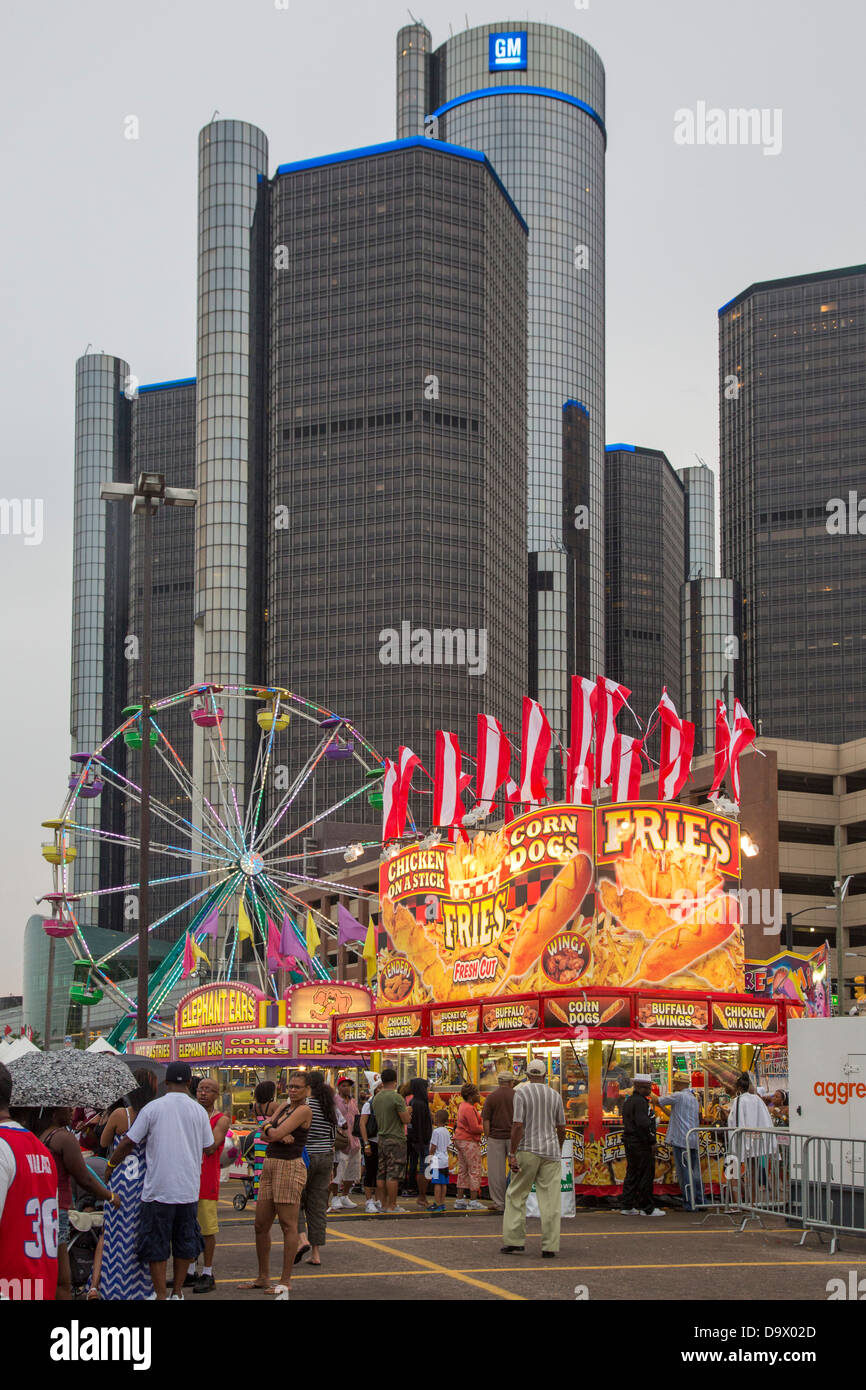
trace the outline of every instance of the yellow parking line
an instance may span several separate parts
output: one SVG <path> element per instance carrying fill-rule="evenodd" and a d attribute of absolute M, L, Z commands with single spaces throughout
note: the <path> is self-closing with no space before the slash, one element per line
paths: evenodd
<path fill-rule="evenodd" d="M 315 1273 L 311 1274 L 294 1274 L 293 1281 L 332 1279 L 404 1278 L 410 1276 L 444 1275 L 496 1293 L 505 1298 L 526 1300 L 521 1296 L 469 1277 L 470 1275 L 489 1274 L 544 1272 L 549 1274 L 558 1272 L 577 1273 L 634 1270 L 667 1269 L 772 1267 L 809 1265 L 835 1267 L 846 1264 L 847 1258 L 841 1256 L 834 1259 L 799 1261 L 765 1261 L 716 1263 L 588 1265 L 566 1265 L 558 1263 L 554 1266 L 538 1266 L 521 1262 L 505 1270 L 501 1267 L 481 1267 L 458 1271 L 447 1270 L 430 1262 L 417 1262 L 425 1265 L 430 1263 L 430 1268 Z M 218 1284 L 233 1284 L 235 1279 L 217 1279 Z"/>
<path fill-rule="evenodd" d="M 471 1278 L 461 1271 L 450 1270 L 432 1261 L 422 1259 L 409 1253 L 396 1250 L 370 1239 L 335 1231 L 334 1235 L 340 1239 L 401 1258 L 426 1270 L 484 1290 L 507 1300 L 516 1301 L 525 1301 L 524 1296 L 497 1286 Z M 311 1276 L 300 1276 L 304 1278 Z"/>
<path fill-rule="evenodd" d="M 502 1240 L 502 1232 L 495 1234 L 474 1235 L 470 1234 L 449 1236 L 443 1235 L 430 1236 L 412 1235 L 390 1235 L 377 1237 L 378 1241 L 384 1242 L 407 1241 L 461 1241 L 476 1241 L 484 1239 Z M 621 1231 L 609 1233 L 616 1236 L 641 1235 L 700 1235 L 702 1232 L 676 1231 L 658 1232 L 654 1230 L 637 1232 Z M 251 1242 L 229 1242 L 219 1241 L 220 1248 L 249 1248 Z M 570 1238 L 587 1238 L 583 1232 L 561 1232 L 561 1239 Z M 740 1233 L 734 1230 L 715 1233 L 735 1235 Z M 759 1232 L 746 1231 L 742 1234 L 758 1234 Z M 329 1231 L 329 1236 L 337 1233 Z"/>
<path fill-rule="evenodd" d="M 620 1229 L 607 1232 L 561 1231 L 561 1239 L 571 1238 L 596 1240 L 611 1237 L 655 1237 L 683 1235 L 695 1238 L 708 1235 L 717 1236 L 757 1235 L 768 1233 L 765 1229 L 749 1228 L 743 1232 L 727 1227 L 711 1232 L 702 1229 L 670 1228 L 662 1230 L 655 1227 L 651 1229 L 643 1228 L 638 1230 Z M 502 1239 L 502 1232 L 477 1234 L 467 1233 L 463 1234 L 411 1235 L 405 1234 L 383 1235 L 376 1239 L 381 1242 L 410 1241 L 477 1241 L 485 1239 Z M 219 1248 L 248 1248 L 250 1242 L 221 1242 Z M 332 1235 L 340 1234 L 331 1228 L 328 1233 Z"/>

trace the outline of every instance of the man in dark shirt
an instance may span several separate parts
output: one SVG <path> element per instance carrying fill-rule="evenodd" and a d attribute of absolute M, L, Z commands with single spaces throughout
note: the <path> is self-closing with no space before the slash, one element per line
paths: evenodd
<path fill-rule="evenodd" d="M 513 1085 L 514 1077 L 512 1072 L 499 1072 L 497 1078 L 497 1089 L 488 1095 L 483 1106 L 481 1117 L 486 1140 L 489 1193 L 493 1204 L 493 1211 L 504 1213 L 506 1184 L 506 1168 L 513 1120 L 514 1102 Z"/>
<path fill-rule="evenodd" d="M 649 1100 L 651 1093 L 651 1076 L 638 1073 L 634 1078 L 633 1091 L 622 1103 L 621 1110 L 623 1121 L 627 1165 L 622 1197 L 622 1212 L 626 1215 L 664 1216 L 664 1211 L 655 1206 L 653 1195 L 656 1143 L 656 1126 L 655 1115 Z"/>

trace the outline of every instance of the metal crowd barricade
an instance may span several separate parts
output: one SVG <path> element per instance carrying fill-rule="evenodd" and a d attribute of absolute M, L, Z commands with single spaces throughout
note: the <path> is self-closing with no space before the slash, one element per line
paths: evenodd
<path fill-rule="evenodd" d="M 802 1177 L 805 1136 L 792 1135 L 785 1129 L 763 1129 L 739 1128 L 730 1131 L 729 1150 L 733 1160 L 739 1163 L 738 1188 L 738 1206 L 742 1216 L 740 1231 L 744 1230 L 749 1220 L 756 1220 L 763 1226 L 762 1216 L 772 1216 L 799 1221 L 802 1215 Z"/>
<path fill-rule="evenodd" d="M 728 1161 L 728 1130 L 723 1127 L 705 1127 L 692 1128 L 688 1133 L 684 1158 L 687 1181 L 692 1207 L 706 1211 L 705 1220 L 716 1213 L 734 1221 L 738 1208 L 738 1185 L 732 1178 L 732 1166 Z"/>
<path fill-rule="evenodd" d="M 685 1155 L 687 1179 L 695 1208 L 701 1208 L 709 1216 L 718 1212 L 734 1222 L 739 1216 L 741 1232 L 749 1221 L 771 1216 L 798 1223 L 802 1227 L 801 1246 L 811 1231 L 830 1233 L 830 1253 L 835 1253 L 842 1232 L 866 1237 L 866 1139 L 831 1138 L 794 1134 L 785 1129 L 701 1127 L 690 1131 Z"/>
<path fill-rule="evenodd" d="M 813 1229 L 822 1240 L 821 1231 L 830 1232 L 830 1254 L 835 1253 L 841 1231 L 866 1236 L 866 1140 L 803 1136 L 802 1209 L 803 1234 L 800 1241 L 801 1246 Z"/>
<path fill-rule="evenodd" d="M 718 1212 L 734 1223 L 739 1216 L 741 1232 L 749 1221 L 772 1215 L 789 1219 L 799 1219 L 801 1214 L 802 1175 L 804 1136 L 792 1136 L 786 1130 L 715 1127 L 699 1127 L 688 1132 L 689 1147 L 686 1152 L 688 1178 L 695 1207 L 706 1211 L 708 1217 Z M 697 1149 L 691 1147 L 692 1136 L 697 1139 Z"/>

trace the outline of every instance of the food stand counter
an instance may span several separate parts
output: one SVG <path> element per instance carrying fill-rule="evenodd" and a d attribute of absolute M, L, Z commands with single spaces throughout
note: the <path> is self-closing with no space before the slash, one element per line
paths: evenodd
<path fill-rule="evenodd" d="M 375 1070 L 394 1065 L 400 1085 L 416 1076 L 427 1077 L 432 1108 L 448 1108 L 450 1128 L 454 1127 L 461 1086 L 471 1080 L 483 1094 L 496 1087 L 499 1071 L 511 1071 L 519 1082 L 533 1056 L 547 1060 L 549 1083 L 562 1093 L 568 1133 L 574 1144 L 575 1191 L 586 1195 L 609 1196 L 619 1191 L 626 1171 L 620 1107 L 637 1073 L 650 1073 L 660 1093 L 669 1091 L 675 1074 L 687 1075 L 696 1090 L 706 1123 L 717 1117 L 718 1094 L 750 1060 L 754 1048 L 783 1046 L 786 1036 L 786 1004 L 741 995 L 674 991 L 587 990 L 459 1001 L 400 1009 L 379 1009 L 331 1022 L 331 1053 L 360 1052 L 370 1057 Z M 659 1110 L 656 1190 L 677 1192 L 672 1150 L 665 1142 L 666 1120 Z M 707 1153 L 705 1178 L 713 1182 L 713 1155 Z"/>

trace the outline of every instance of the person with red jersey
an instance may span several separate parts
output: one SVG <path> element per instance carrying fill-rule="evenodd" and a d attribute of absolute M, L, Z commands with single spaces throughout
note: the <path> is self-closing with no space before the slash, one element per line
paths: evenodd
<path fill-rule="evenodd" d="M 196 1099 L 204 1108 L 210 1122 L 216 1149 L 203 1155 L 198 1208 L 198 1220 L 204 1242 L 203 1267 L 198 1277 L 191 1270 L 186 1282 L 192 1284 L 194 1293 L 211 1292 L 215 1287 L 213 1265 L 218 1224 L 218 1202 L 222 1151 L 230 1124 L 230 1116 L 214 1110 L 219 1094 L 219 1087 L 215 1081 L 206 1078 L 199 1081 L 196 1092 Z"/>
<path fill-rule="evenodd" d="M 47 1301 L 55 1298 L 58 1276 L 58 1178 L 54 1160 L 48 1150 L 30 1131 L 11 1119 L 9 1108 L 12 1090 L 12 1077 L 7 1068 L 0 1063 L 0 1296 L 7 1298 L 28 1298 Z"/>

